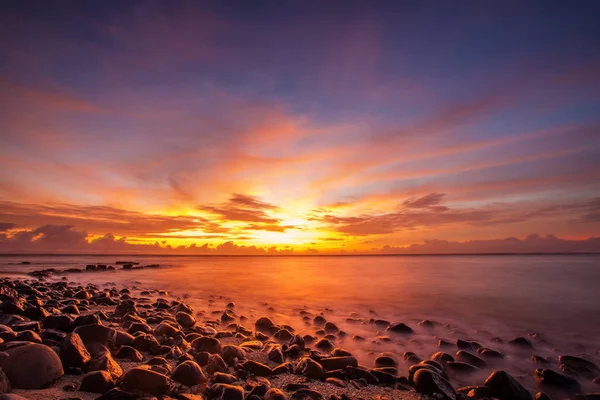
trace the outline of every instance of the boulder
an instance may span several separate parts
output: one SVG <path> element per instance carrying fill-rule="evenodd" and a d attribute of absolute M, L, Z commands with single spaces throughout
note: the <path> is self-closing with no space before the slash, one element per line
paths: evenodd
<path fill-rule="evenodd" d="M 8 359 L 3 363 L 3 368 L 13 388 L 24 389 L 39 389 L 46 386 L 55 380 L 61 377 L 64 373 L 61 361 L 58 355 L 50 347 L 40 344 L 29 343 L 7 349 Z"/>

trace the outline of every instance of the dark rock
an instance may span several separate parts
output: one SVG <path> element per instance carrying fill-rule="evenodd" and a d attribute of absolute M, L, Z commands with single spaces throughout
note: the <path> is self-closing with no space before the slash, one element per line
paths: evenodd
<path fill-rule="evenodd" d="M 176 315 L 176 322 L 184 328 L 189 328 L 193 326 L 196 322 L 195 318 L 191 315 L 185 312 L 178 312 Z"/>
<path fill-rule="evenodd" d="M 480 358 L 464 350 L 459 350 L 456 354 L 456 360 L 462 362 L 467 363 L 476 367 L 481 368 L 485 368 L 488 366 L 487 362 Z"/>
<path fill-rule="evenodd" d="M 264 333 L 269 333 L 272 329 L 274 327 L 274 323 L 267 317 L 263 317 L 258 319 L 255 323 L 255 327 L 256 331 Z"/>
<path fill-rule="evenodd" d="M 454 358 L 449 354 L 444 352 L 435 352 L 431 357 L 431 359 L 440 363 L 444 365 L 448 362 L 453 362 Z"/>
<path fill-rule="evenodd" d="M 137 362 L 141 362 L 143 360 L 143 356 L 139 351 L 134 348 L 130 346 L 125 345 L 120 347 L 118 351 L 115 354 L 115 358 L 120 359 L 127 359 L 131 361 Z"/>
<path fill-rule="evenodd" d="M 240 347 L 233 345 L 226 345 L 222 347 L 222 357 L 227 364 L 233 366 L 236 359 L 241 360 L 245 359 L 245 353 Z"/>
<path fill-rule="evenodd" d="M 397 361 L 391 357 L 387 356 L 380 356 L 375 359 L 375 363 L 376 367 L 380 368 L 385 367 L 392 367 L 396 368 L 398 365 Z"/>
<path fill-rule="evenodd" d="M 315 345 L 316 348 L 320 350 L 328 353 L 332 351 L 335 347 L 328 339 L 320 339 Z"/>
<path fill-rule="evenodd" d="M 81 368 L 92 359 L 83 342 L 78 334 L 72 332 L 65 337 L 58 345 L 60 352 L 60 358 L 64 368 L 72 367 Z"/>
<path fill-rule="evenodd" d="M 485 386 L 489 387 L 493 396 L 501 400 L 532 400 L 531 394 L 515 379 L 511 375 L 504 371 L 494 371 L 488 377 L 485 382 Z"/>
<path fill-rule="evenodd" d="M 291 395 L 290 400 L 322 400 L 323 396 L 318 392 L 314 390 L 306 388 L 302 388 L 297 390 Z"/>
<path fill-rule="evenodd" d="M 450 383 L 438 374 L 428 369 L 420 369 L 414 374 L 413 381 L 416 392 L 422 394 L 444 400 L 456 400 L 456 394 Z"/>
<path fill-rule="evenodd" d="M 284 392 L 283 392 L 279 389 L 275 388 L 271 388 L 266 392 L 264 396 L 264 400 L 287 400 L 287 397 Z"/>
<path fill-rule="evenodd" d="M 349 366 L 358 367 L 358 363 L 356 358 L 352 356 L 345 356 L 343 357 L 333 357 L 323 358 L 318 361 L 326 371 L 330 371 L 334 370 L 343 369 Z"/>
<path fill-rule="evenodd" d="M 44 329 L 54 329 L 59 330 L 63 332 L 71 332 L 73 329 L 73 319 L 66 315 L 50 315 L 44 319 L 42 324 L 43 324 Z"/>
<path fill-rule="evenodd" d="M 403 323 L 399 323 L 391 325 L 387 328 L 388 331 L 399 334 L 405 334 L 405 335 L 414 333 L 413 329 Z"/>
<path fill-rule="evenodd" d="M 248 360 L 244 362 L 243 361 L 242 365 L 244 369 L 253 374 L 259 376 L 267 377 L 271 375 L 272 371 L 268 366 L 258 362 L 250 360 Z"/>
<path fill-rule="evenodd" d="M 103 370 L 108 372 L 116 379 L 122 375 L 123 371 L 120 365 L 113 358 L 110 352 L 107 351 L 100 354 L 96 357 L 91 360 L 87 365 L 88 371 L 94 371 Z"/>
<path fill-rule="evenodd" d="M 173 381 L 168 377 L 162 374 L 140 367 L 136 367 L 127 371 L 117 383 L 117 384 L 122 390 L 131 391 L 138 391 L 151 394 L 157 396 L 165 395 L 173 386 Z"/>
<path fill-rule="evenodd" d="M 103 345 L 109 348 L 114 348 L 116 341 L 116 330 L 112 328 L 101 325 L 82 325 L 74 329 L 74 332 L 78 334 L 85 345 L 88 346 L 94 343 L 98 343 Z"/>
<path fill-rule="evenodd" d="M 193 386 L 208 382 L 207 379 L 199 365 L 193 361 L 185 361 L 177 366 L 174 371 L 171 377 L 174 381 L 178 382 L 186 386 Z"/>
<path fill-rule="evenodd" d="M 212 398 L 217 398 L 221 400 L 244 400 L 245 393 L 244 389 L 240 386 L 231 385 L 227 384 L 217 384 L 213 386 L 213 391 L 215 392 L 215 396 Z"/>
<path fill-rule="evenodd" d="M 536 369 L 533 374 L 535 381 L 542 387 L 560 391 L 567 394 L 573 394 L 581 392 L 581 386 L 577 380 L 549 369 Z"/>
<path fill-rule="evenodd" d="M 96 393 L 104 393 L 110 390 L 114 387 L 114 380 L 112 375 L 106 371 L 94 371 L 85 375 L 82 380 L 79 390 L 82 391 Z"/>
<path fill-rule="evenodd" d="M 38 389 L 44 387 L 62 376 L 64 372 L 60 358 L 51 348 L 41 344 L 27 343 L 4 350 L 9 355 L 2 367 L 7 376 L 13 388 L 24 389 Z"/>
<path fill-rule="evenodd" d="M 449 375 L 455 376 L 462 375 L 470 375 L 475 373 L 479 371 L 479 368 L 475 366 L 468 363 L 462 362 L 458 362 L 450 362 L 446 363 L 446 367 Z"/>
<path fill-rule="evenodd" d="M 295 372 L 306 376 L 310 378 L 317 379 L 325 379 L 325 370 L 323 366 L 315 361 L 309 358 L 303 358 L 297 366 Z"/>
<path fill-rule="evenodd" d="M 531 342 L 527 339 L 523 337 L 518 337 L 508 342 L 508 344 L 514 347 L 522 349 L 533 349 L 533 346 Z"/>
<path fill-rule="evenodd" d="M 212 354 L 221 354 L 222 352 L 221 344 L 219 340 L 215 338 L 211 337 L 200 337 L 195 339 L 191 342 L 191 346 L 198 351 L 205 351 Z"/>
<path fill-rule="evenodd" d="M 114 388 L 103 394 L 95 400 L 139 400 L 142 398 L 139 393 L 125 391 L 118 388 Z"/>
<path fill-rule="evenodd" d="M 545 393 L 541 392 L 536 393 L 534 400 L 552 400 L 550 396 Z"/>

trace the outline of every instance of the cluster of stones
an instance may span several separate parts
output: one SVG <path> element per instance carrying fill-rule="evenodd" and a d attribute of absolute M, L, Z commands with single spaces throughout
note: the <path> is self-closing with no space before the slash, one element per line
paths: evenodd
<path fill-rule="evenodd" d="M 112 271 L 118 269 L 110 265 L 102 264 L 89 264 L 84 268 L 74 268 L 62 269 L 50 268 L 29 272 L 29 275 L 38 278 L 48 278 L 54 275 L 63 275 L 77 273 L 93 272 Z M 133 270 L 152 269 L 159 268 L 160 264 L 137 265 L 137 263 L 129 262 L 119 262 L 116 264 L 121 266 L 120 270 Z"/>
<path fill-rule="evenodd" d="M 335 346 L 336 339 L 347 334 L 321 316 L 302 311 L 304 320 L 318 328 L 315 336 L 297 334 L 293 327 L 275 324 L 270 318 L 262 317 L 255 321 L 253 330 L 240 324 L 248 319 L 238 316 L 234 303 L 228 303 L 217 319 L 198 322 L 193 309 L 181 301 L 149 298 L 150 292 L 140 292 L 140 297 L 133 297 L 129 289 L 102 289 L 95 285 L 75 286 L 65 281 L 54 282 L 0 279 L 0 393 L 8 393 L 12 389 L 37 389 L 47 387 L 65 374 L 81 375 L 79 386 L 67 385 L 64 390 L 97 393 L 100 400 L 160 398 L 164 399 L 283 400 L 324 399 L 311 383 L 322 381 L 341 388 L 362 388 L 373 384 L 401 390 L 414 390 L 418 393 L 443 400 L 472 399 L 529 400 L 534 398 L 513 376 L 502 370 L 492 372 L 482 385 L 456 389 L 450 383 L 451 377 L 474 372 L 492 365 L 499 365 L 505 356 L 496 350 L 484 348 L 476 343 L 459 340 L 456 344 L 460 349 L 455 356 L 439 351 L 426 360 L 411 352 L 404 353 L 404 361 L 411 364 L 408 376 L 398 376 L 398 361 L 391 355 L 381 355 L 376 359 L 374 368 L 363 367 L 350 352 Z M 580 394 L 581 388 L 576 379 L 548 368 L 535 370 L 534 376 L 541 386 L 580 400 L 598 399 L 598 394 Z M 591 377 L 599 375 L 595 363 L 576 356 L 560 356 L 561 372 Z M 386 321 L 371 321 L 386 328 L 390 335 L 412 335 L 414 330 L 404 323 L 390 324 Z M 304 381 L 275 388 L 271 381 L 285 374 L 301 376 Z M 530 349 L 531 343 L 526 338 L 518 338 L 511 342 L 513 346 Z M 330 394 L 329 400 L 350 399 L 347 395 Z M 548 395 L 540 392 L 534 397 L 538 400 L 549 399 Z M 264 355 L 265 363 L 256 361 L 256 353 Z M 420 325 L 427 327 L 430 322 L 424 321 Z"/>

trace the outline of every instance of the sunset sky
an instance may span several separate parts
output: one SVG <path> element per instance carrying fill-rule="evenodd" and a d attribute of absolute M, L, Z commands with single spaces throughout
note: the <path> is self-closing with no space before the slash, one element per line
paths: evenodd
<path fill-rule="evenodd" d="M 600 2 L 506 1 L 415 2 L 317 1 L 67 1 L 45 2 L 24 0 L 0 2 L 0 252 L 157 251 L 251 253 L 274 247 L 283 252 L 401 252 L 414 243 L 416 251 L 462 251 L 470 242 L 477 251 L 512 251 L 516 242 L 523 250 L 599 250 L 600 224 Z"/>

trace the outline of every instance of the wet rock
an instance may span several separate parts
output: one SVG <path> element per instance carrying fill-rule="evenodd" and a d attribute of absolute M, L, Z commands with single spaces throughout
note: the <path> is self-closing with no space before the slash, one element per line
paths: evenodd
<path fill-rule="evenodd" d="M 85 315 L 81 315 L 76 318 L 73 322 L 73 328 L 86 325 L 101 325 L 102 323 L 98 315 L 92 314 L 87 314 Z"/>
<path fill-rule="evenodd" d="M 268 317 L 260 317 L 255 323 L 255 327 L 256 331 L 264 333 L 269 333 L 275 325 L 274 324 Z"/>
<path fill-rule="evenodd" d="M 217 396 L 213 397 L 222 400 L 244 400 L 245 393 L 244 389 L 240 386 L 231 385 L 227 384 L 217 384 L 213 386 L 213 390 Z"/>
<path fill-rule="evenodd" d="M 219 340 L 215 338 L 211 337 L 200 337 L 195 339 L 191 342 L 191 346 L 198 351 L 205 351 L 212 354 L 221 354 L 222 352 L 221 344 Z"/>
<path fill-rule="evenodd" d="M 578 381 L 571 377 L 561 374 L 550 369 L 536 369 L 533 374 L 535 381 L 542 387 L 560 391 L 567 394 L 573 394 L 581 391 L 581 387 Z"/>
<path fill-rule="evenodd" d="M 375 363 L 376 367 L 380 368 L 391 367 L 397 368 L 398 364 L 396 360 L 391 357 L 387 356 L 380 356 L 375 359 Z"/>
<path fill-rule="evenodd" d="M 176 322 L 184 328 L 191 328 L 196 322 L 195 318 L 191 315 L 188 313 L 181 311 L 183 312 L 178 312 L 176 315 Z"/>
<path fill-rule="evenodd" d="M 220 355 L 216 354 L 205 353 L 209 355 L 206 365 L 206 371 L 208 374 L 212 374 L 216 372 L 228 372 L 227 366 L 225 362 Z"/>
<path fill-rule="evenodd" d="M 446 367 L 449 375 L 450 374 L 453 376 L 460 376 L 458 375 L 464 376 L 473 374 L 479 371 L 479 368 L 475 366 L 468 363 L 454 361 L 456 362 L 450 362 L 446 363 Z"/>
<path fill-rule="evenodd" d="M 526 338 L 522 337 L 518 337 L 508 342 L 508 344 L 516 348 L 523 349 L 533 349 L 533 344 Z"/>
<path fill-rule="evenodd" d="M 456 394 L 450 383 L 438 374 L 428 369 L 420 369 L 414 374 L 413 381 L 416 392 L 422 394 L 444 400 L 456 400 Z"/>
<path fill-rule="evenodd" d="M 324 330 L 328 333 L 332 334 L 336 334 L 340 332 L 339 328 L 335 324 L 331 322 L 327 322 L 324 326 Z"/>
<path fill-rule="evenodd" d="M 186 386 L 193 386 L 208 382 L 207 379 L 199 365 L 193 361 L 185 361 L 177 366 L 174 371 L 171 377 L 174 381 L 178 382 Z"/>
<path fill-rule="evenodd" d="M 306 388 L 302 388 L 297 390 L 291 395 L 290 400 L 322 400 L 323 396 L 318 392 L 314 390 Z"/>
<path fill-rule="evenodd" d="M 396 324 L 391 325 L 386 329 L 390 332 L 394 332 L 393 333 L 406 335 L 413 334 L 414 332 L 412 328 L 403 323 L 398 323 Z"/>
<path fill-rule="evenodd" d="M 15 336 L 15 340 L 18 341 L 28 342 L 35 343 L 42 343 L 42 340 L 38 333 L 37 333 L 33 331 L 27 330 L 25 331 L 17 332 L 19 333 Z"/>
<path fill-rule="evenodd" d="M 241 360 L 245 359 L 245 353 L 240 347 L 233 345 L 226 345 L 222 347 L 222 357 L 227 364 L 231 366 L 234 365 L 236 359 Z"/>
<path fill-rule="evenodd" d="M 82 325 L 74 329 L 74 332 L 78 334 L 85 345 L 88 346 L 94 343 L 98 343 L 103 345 L 109 348 L 114 348 L 116 340 L 116 330 L 112 328 L 101 325 Z"/>
<path fill-rule="evenodd" d="M 147 334 L 141 335 L 136 336 L 131 344 L 131 346 L 140 351 L 147 351 L 154 347 L 159 346 L 158 342 L 154 336 Z"/>
<path fill-rule="evenodd" d="M 320 350 L 328 353 L 332 351 L 335 347 L 328 339 L 320 339 L 315 345 L 316 348 Z"/>
<path fill-rule="evenodd" d="M 290 362 L 286 362 L 282 364 L 281 364 L 276 367 L 272 369 L 272 375 L 279 375 L 283 374 L 292 373 L 294 368 L 292 364 Z"/>
<path fill-rule="evenodd" d="M 94 371 L 85 375 L 82 380 L 79 390 L 82 391 L 96 393 L 104 393 L 112 389 L 115 383 L 112 375 L 106 371 Z"/>
<path fill-rule="evenodd" d="M 129 391 L 138 391 L 151 394 L 157 396 L 165 395 L 173 386 L 173 381 L 168 377 L 162 374 L 140 367 L 136 367 L 127 371 L 117 383 L 117 384 L 122 390 Z"/>
<path fill-rule="evenodd" d="M 7 393 L 11 391 L 11 387 L 10 382 L 8 378 L 0 366 L 0 394 L 3 393 Z M 1 361 L 0 364 L 1 366 Z"/>
<path fill-rule="evenodd" d="M 478 368 L 485 368 L 488 366 L 487 362 L 480 358 L 464 350 L 459 350 L 456 354 L 456 360 L 462 362 L 472 365 Z"/>
<path fill-rule="evenodd" d="M 253 374 L 259 376 L 267 377 L 271 375 L 272 371 L 268 366 L 258 362 L 250 360 L 248 360 L 244 362 L 243 361 L 242 365 L 244 369 Z"/>
<path fill-rule="evenodd" d="M 115 358 L 120 359 L 127 359 L 131 361 L 137 362 L 141 362 L 143 360 L 143 356 L 139 351 L 134 348 L 130 346 L 125 345 L 120 347 L 118 351 L 115 354 Z"/>
<path fill-rule="evenodd" d="M 281 349 L 281 347 L 275 346 L 269 350 L 267 354 L 267 358 L 271 361 L 275 362 L 275 363 L 279 364 L 283 363 L 284 359 L 283 353 Z"/>
<path fill-rule="evenodd" d="M 44 329 L 53 329 L 58 330 L 64 332 L 71 332 L 73 329 L 73 319 L 66 315 L 50 315 L 44 319 L 42 323 Z"/>
<path fill-rule="evenodd" d="M 275 340 L 279 341 L 280 342 L 289 342 L 294 336 L 291 332 L 286 329 L 281 329 L 276 332 L 274 336 Z"/>
<path fill-rule="evenodd" d="M 109 351 L 105 351 L 94 358 L 87 364 L 88 371 L 97 371 L 102 370 L 106 371 L 112 375 L 115 380 L 122 375 L 123 371 L 120 365 L 113 358 Z"/>
<path fill-rule="evenodd" d="M 477 353 L 484 359 L 485 359 L 491 362 L 503 360 L 505 359 L 505 355 L 502 353 L 492 349 L 482 347 L 482 348 L 477 349 Z"/>
<path fill-rule="evenodd" d="M 174 337 L 179 331 L 179 329 L 178 329 L 172 325 L 166 322 L 161 322 L 155 329 L 154 331 L 155 335 L 160 336 Z"/>
<path fill-rule="evenodd" d="M 12 347 L 6 350 L 8 358 L 4 363 L 2 367 L 8 378 L 13 388 L 24 389 L 37 389 L 42 388 L 62 376 L 64 372 L 60 358 L 50 347 L 41 344 L 27 343 L 16 347 Z"/>
<path fill-rule="evenodd" d="M 98 400 L 139 400 L 142 398 L 139 393 L 133 392 L 129 392 L 118 388 L 114 388 L 95 399 Z"/>
<path fill-rule="evenodd" d="M 488 377 L 485 382 L 485 386 L 489 387 L 493 396 L 501 400 L 532 400 L 531 394 L 515 379 L 511 375 L 504 371 L 494 371 Z"/>
<path fill-rule="evenodd" d="M 81 368 L 88 362 L 91 360 L 91 356 L 79 335 L 72 332 L 65 337 L 59 344 L 60 358 L 64 368 L 72 367 Z"/>
<path fill-rule="evenodd" d="M 79 315 L 80 313 L 80 311 L 76 304 L 72 304 L 65 307 L 61 310 L 62 313 L 67 314 Z"/>
<path fill-rule="evenodd" d="M 295 372 L 306 376 L 310 378 L 317 379 L 325 379 L 325 370 L 323 366 L 317 362 L 309 358 L 303 358 L 300 362 L 296 368 Z"/>
<path fill-rule="evenodd" d="M 412 365 L 416 364 L 422 361 L 421 357 L 417 356 L 415 353 L 408 351 L 403 353 L 403 357 L 404 361 L 406 361 L 407 364 Z"/>
<path fill-rule="evenodd" d="M 352 356 L 344 356 L 342 357 L 333 357 L 323 358 L 318 361 L 326 371 L 330 371 L 335 370 L 344 369 L 348 366 L 358 367 L 358 363 L 356 358 Z"/>
<path fill-rule="evenodd" d="M 266 392 L 264 396 L 264 400 L 287 400 L 287 397 L 284 392 L 283 392 L 279 389 L 275 388 L 271 388 Z"/>
<path fill-rule="evenodd" d="M 431 359 L 440 363 L 444 366 L 447 362 L 451 362 L 455 361 L 453 357 L 449 354 L 444 352 L 435 352 L 431 357 Z"/>

